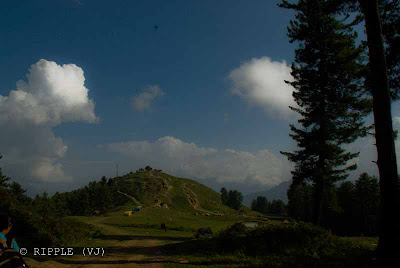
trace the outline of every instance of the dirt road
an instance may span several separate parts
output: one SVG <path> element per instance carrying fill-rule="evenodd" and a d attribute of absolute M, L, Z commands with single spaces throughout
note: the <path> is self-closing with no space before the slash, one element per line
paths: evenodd
<path fill-rule="evenodd" d="M 108 225 L 102 223 L 102 217 L 95 217 L 90 223 L 101 229 L 103 234 L 100 243 L 105 245 L 105 253 L 103 257 L 85 257 L 81 255 L 70 257 L 47 258 L 39 259 L 25 258 L 26 262 L 33 268 L 67 268 L 71 267 L 78 268 L 82 267 L 95 268 L 132 268 L 130 267 L 156 268 L 163 267 L 166 258 L 162 252 L 162 245 L 165 245 L 168 238 L 135 235 L 121 228 Z M 98 243 L 100 241 L 93 241 Z"/>

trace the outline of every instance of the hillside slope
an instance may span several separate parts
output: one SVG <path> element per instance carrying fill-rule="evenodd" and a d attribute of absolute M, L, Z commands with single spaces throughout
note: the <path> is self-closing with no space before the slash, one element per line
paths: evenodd
<path fill-rule="evenodd" d="M 222 204 L 220 198 L 220 194 L 208 187 L 190 179 L 175 177 L 162 172 L 152 170 L 148 171 L 132 172 L 123 176 L 114 178 L 109 180 L 110 184 L 118 187 L 118 191 L 132 201 L 137 200 L 131 204 L 140 203 L 144 208 L 157 207 L 165 209 L 177 209 L 184 212 L 190 212 L 202 214 L 207 213 L 211 214 L 216 213 L 224 214 L 227 213 L 232 213 L 235 211 Z"/>

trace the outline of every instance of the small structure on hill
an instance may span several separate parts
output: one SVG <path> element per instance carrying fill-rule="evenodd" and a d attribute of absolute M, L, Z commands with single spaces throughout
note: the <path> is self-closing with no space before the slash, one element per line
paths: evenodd
<path fill-rule="evenodd" d="M 169 206 L 165 203 L 158 201 L 160 200 L 154 200 L 157 201 L 155 205 L 153 206 L 161 208 L 169 209 Z"/>
<path fill-rule="evenodd" d="M 132 211 L 125 211 L 125 213 L 124 211 L 122 215 L 125 216 L 131 216 L 135 213 Z"/>
<path fill-rule="evenodd" d="M 132 208 L 132 211 L 141 211 L 142 210 L 142 206 L 134 206 L 136 207 Z"/>

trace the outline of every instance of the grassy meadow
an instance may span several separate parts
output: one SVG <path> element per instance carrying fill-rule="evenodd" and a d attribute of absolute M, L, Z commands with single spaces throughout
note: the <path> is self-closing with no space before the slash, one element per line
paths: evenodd
<path fill-rule="evenodd" d="M 127 257 L 136 253 L 135 248 L 124 247 L 124 244 L 132 240 L 139 241 L 140 247 L 148 248 L 150 252 L 162 252 L 163 258 L 162 267 L 301 267 L 355 267 L 357 263 L 363 267 L 375 267 L 373 261 L 373 252 L 377 244 L 377 238 L 363 237 L 336 237 L 331 235 L 326 231 L 310 230 L 310 236 L 298 236 L 318 245 L 317 241 L 323 241 L 319 247 L 327 247 L 323 251 L 319 248 L 309 244 L 305 246 L 300 244 L 293 245 L 293 241 L 289 239 L 281 239 L 288 225 L 283 224 L 282 220 L 271 220 L 264 229 L 277 227 L 278 235 L 269 237 L 269 242 L 275 244 L 282 243 L 280 249 L 264 247 L 264 243 L 268 244 L 268 241 L 243 235 L 244 233 L 257 230 L 257 228 L 250 228 L 223 235 L 229 227 L 240 221 L 254 221 L 257 217 L 256 212 L 243 216 L 236 215 L 216 216 L 202 216 L 187 212 L 172 209 L 154 208 L 145 208 L 131 216 L 122 216 L 123 211 L 129 209 L 129 205 L 118 211 L 112 212 L 105 215 L 93 217 L 69 217 L 76 220 L 91 224 L 100 231 L 99 237 L 79 242 L 74 246 L 92 246 L 105 247 L 114 252 L 119 249 L 119 255 Z M 195 230 L 208 225 L 214 232 L 213 238 L 202 238 L 198 240 L 194 238 Z M 310 248 L 310 252 L 302 251 L 299 255 L 293 254 L 297 247 Z M 160 222 L 167 222 L 168 231 L 161 230 Z M 260 252 L 249 250 L 245 248 L 260 248 Z M 235 245 L 227 248 L 226 244 Z M 172 219 L 169 223 L 166 219 Z M 294 236 L 299 234 L 293 232 Z M 224 240 L 228 237 L 228 241 Z"/>

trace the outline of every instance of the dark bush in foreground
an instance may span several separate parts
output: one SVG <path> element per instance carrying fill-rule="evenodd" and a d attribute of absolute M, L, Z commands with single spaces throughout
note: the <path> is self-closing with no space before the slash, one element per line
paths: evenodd
<path fill-rule="evenodd" d="M 218 237 L 223 240 L 225 239 L 236 238 L 241 237 L 245 235 L 247 231 L 247 227 L 241 222 L 238 222 L 236 223 L 224 230 L 219 233 Z"/>
<path fill-rule="evenodd" d="M 218 245 L 225 250 L 240 250 L 248 253 L 252 255 L 256 255 L 269 253 L 272 254 L 297 255 L 318 257 L 329 254 L 327 251 L 331 250 L 335 243 L 335 237 L 329 232 L 323 229 L 307 223 L 300 223 L 284 225 L 270 225 L 266 227 L 254 229 L 248 229 L 241 223 L 237 223 L 222 232 L 218 235 Z"/>
<path fill-rule="evenodd" d="M 88 224 L 69 219 L 53 217 L 44 217 L 34 212 L 33 213 L 20 209 L 15 208 L 10 210 L 13 218 L 14 225 L 10 237 L 13 237 L 17 239 L 18 243 L 21 247 L 44 247 L 67 246 L 84 239 L 95 236 L 98 233 L 93 226 Z"/>
<path fill-rule="evenodd" d="M 267 227 L 249 231 L 246 235 L 247 239 L 255 241 L 252 244 L 254 251 L 271 253 L 275 254 L 294 255 L 317 257 L 328 255 L 334 246 L 335 244 L 335 237 L 327 231 L 321 228 L 305 223 L 296 223 L 298 224 L 280 225 L 272 225 Z"/>
<path fill-rule="evenodd" d="M 292 223 L 285 225 L 270 225 L 266 227 L 254 229 L 246 228 L 242 223 L 236 223 L 216 236 L 215 240 L 209 241 L 208 249 L 209 253 L 214 252 L 225 255 L 237 255 L 251 256 L 264 259 L 264 265 L 271 267 L 369 267 L 374 267 L 371 261 L 372 250 L 364 248 L 355 248 L 350 242 L 346 242 L 327 231 L 321 228 L 308 223 L 299 222 L 301 223 Z M 272 259 L 274 264 L 271 266 Z"/>

